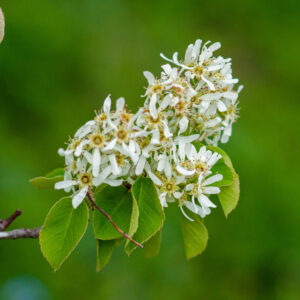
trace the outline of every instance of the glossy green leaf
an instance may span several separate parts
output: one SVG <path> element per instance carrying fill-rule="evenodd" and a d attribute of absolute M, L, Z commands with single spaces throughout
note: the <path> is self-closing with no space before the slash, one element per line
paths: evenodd
<path fill-rule="evenodd" d="M 223 175 L 223 179 L 220 181 L 213 183 L 212 186 L 216 186 L 219 187 L 231 185 L 233 183 L 234 171 L 233 169 L 226 164 L 225 163 L 222 157 L 221 159 L 219 159 L 217 163 L 212 167 L 211 172 L 212 170 L 212 175 L 218 174 L 222 174 Z"/>
<path fill-rule="evenodd" d="M 65 170 L 64 168 L 59 168 L 55 169 L 47 173 L 45 177 L 50 178 L 52 178 L 58 176 L 64 176 Z"/>
<path fill-rule="evenodd" d="M 237 205 L 239 200 L 240 193 L 240 189 L 239 176 L 235 173 L 234 177 L 233 182 L 230 186 L 225 186 L 220 188 L 221 192 L 217 195 L 218 197 L 224 212 L 225 216 L 227 217 Z"/>
<path fill-rule="evenodd" d="M 136 232 L 133 236 L 133 239 L 142 244 L 149 240 L 153 236 L 161 229 L 164 221 L 165 217 L 163 210 L 158 197 L 156 189 L 151 179 L 140 176 L 132 186 L 131 190 L 133 196 L 137 202 L 139 209 L 138 227 Z M 128 255 L 138 247 L 132 243 L 127 243 L 125 246 L 125 251 Z"/>
<path fill-rule="evenodd" d="M 41 230 L 39 239 L 42 253 L 50 264 L 55 270 L 59 269 L 62 264 L 75 248 L 85 233 L 88 223 L 88 209 L 85 203 L 83 203 L 75 210 L 72 205 L 72 199 L 69 197 L 65 197 L 58 201 L 50 210 L 47 216 L 44 224 Z"/>
<path fill-rule="evenodd" d="M 130 192 L 123 186 L 113 187 L 109 186 L 105 186 L 100 192 L 95 195 L 95 200 L 96 204 L 110 216 L 115 224 L 122 230 L 127 233 L 129 231 L 133 206 L 133 200 Z M 123 236 L 115 229 L 107 218 L 95 208 L 94 213 L 94 222 L 93 220 L 94 234 L 96 239 L 109 240 L 116 239 Z"/>
<path fill-rule="evenodd" d="M 221 191 L 222 192 L 217 195 L 221 204 L 223 210 L 226 217 L 228 216 L 237 205 L 239 200 L 240 192 L 240 187 L 239 178 L 238 174 L 234 171 L 233 165 L 230 158 L 225 151 L 217 147 L 212 146 L 208 146 L 208 149 L 220 153 L 226 164 L 226 165 L 230 167 L 233 175 L 233 179 L 231 184 L 227 186 L 223 186 L 221 187 Z"/>
<path fill-rule="evenodd" d="M 183 235 L 185 254 L 188 260 L 202 253 L 205 249 L 207 244 L 208 238 L 208 233 L 206 228 L 200 218 L 195 214 L 189 212 L 189 216 L 194 220 L 193 222 L 189 220 L 181 213 L 181 226 Z"/>
<path fill-rule="evenodd" d="M 148 258 L 156 256 L 159 254 L 160 247 L 162 234 L 162 229 L 161 229 L 144 244 L 144 251 L 145 257 L 149 257 Z"/>
<path fill-rule="evenodd" d="M 60 169 L 56 169 L 50 172 L 45 176 L 37 177 L 30 179 L 29 182 L 34 185 L 37 189 L 53 189 L 56 182 L 62 181 L 64 178 L 64 169 L 62 168 L 58 168 Z"/>
<path fill-rule="evenodd" d="M 128 235 L 132 237 L 136 232 L 138 227 L 139 210 L 137 202 L 135 197 L 132 197 L 133 204 L 132 207 L 132 211 L 131 215 L 130 224 L 128 232 Z M 125 245 L 126 248 L 128 244 L 132 242 L 127 239 Z"/>
<path fill-rule="evenodd" d="M 97 240 L 97 272 L 98 272 L 103 269 L 106 264 L 107 266 L 107 264 L 111 258 L 113 250 L 115 246 L 115 240 Z"/>

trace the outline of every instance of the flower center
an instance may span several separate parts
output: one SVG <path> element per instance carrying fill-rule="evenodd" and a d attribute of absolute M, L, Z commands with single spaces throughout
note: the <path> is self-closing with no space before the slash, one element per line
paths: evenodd
<path fill-rule="evenodd" d="M 159 94 L 162 90 L 163 88 L 161 84 L 159 83 L 155 84 L 152 88 L 152 93 Z"/>
<path fill-rule="evenodd" d="M 103 137 L 99 135 L 95 135 L 94 137 L 93 135 L 92 142 L 95 144 L 93 145 L 97 145 L 98 146 L 103 144 Z"/>
<path fill-rule="evenodd" d="M 185 108 L 185 103 L 181 101 L 179 101 L 176 105 L 175 107 L 177 111 L 178 111 L 182 112 Z"/>
<path fill-rule="evenodd" d="M 171 185 L 169 182 L 166 186 L 166 188 L 168 191 L 172 191 L 173 189 L 172 183 Z"/>
<path fill-rule="evenodd" d="M 91 182 L 91 178 L 89 174 L 82 174 L 80 178 L 80 180 L 83 185 L 87 185 Z"/>
<path fill-rule="evenodd" d="M 120 129 L 117 133 L 117 138 L 122 141 L 126 140 L 127 137 L 127 133 L 124 129 Z"/>
<path fill-rule="evenodd" d="M 195 73 L 200 76 L 203 72 L 203 68 L 198 65 L 196 66 L 195 66 L 193 70 L 194 72 Z"/>
<path fill-rule="evenodd" d="M 198 162 L 195 166 L 196 171 L 199 172 L 204 172 L 206 169 L 205 165 L 200 162 Z"/>
<path fill-rule="evenodd" d="M 158 116 L 155 120 L 150 114 L 148 119 L 151 124 L 158 124 L 160 121 L 160 115 L 158 115 Z"/>
<path fill-rule="evenodd" d="M 128 114 L 124 112 L 125 113 L 123 113 L 120 115 L 121 119 L 124 123 L 128 123 L 130 120 L 132 116 L 131 114 Z"/>

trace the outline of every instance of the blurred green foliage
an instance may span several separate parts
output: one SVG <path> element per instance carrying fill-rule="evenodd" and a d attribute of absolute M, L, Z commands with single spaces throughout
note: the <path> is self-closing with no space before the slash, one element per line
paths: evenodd
<path fill-rule="evenodd" d="M 78 127 L 93 116 L 93 110 L 98 109 L 107 95 L 111 92 L 113 100 L 124 95 L 133 111 L 144 101 L 140 97 L 146 84 L 141 71 L 148 70 L 158 74 L 162 63 L 158 53 L 163 52 L 169 56 L 178 49 L 182 56 L 188 44 L 199 38 L 221 42 L 223 47 L 217 53 L 233 59 L 233 72 L 246 87 L 241 94 L 241 117 L 234 127 L 233 136 L 225 149 L 230 155 L 241 180 L 241 196 L 238 208 L 225 220 L 220 206 L 205 220 L 210 237 L 206 251 L 199 257 L 187 262 L 184 257 L 178 210 L 174 207 L 167 210 L 167 219 L 162 238 L 162 247 L 158 258 L 144 259 L 142 250 L 138 250 L 128 259 L 119 248 L 113 255 L 111 263 L 100 273 L 96 273 L 96 246 L 90 228 L 88 234 L 60 271 L 54 273 L 40 252 L 37 240 L 0 241 L 0 299 L 6 299 L 152 299 L 300 299 L 300 265 L 299 137 L 299 102 L 298 81 L 300 77 L 299 34 L 300 5 L 298 0 L 252 0 L 238 1 L 154 0 L 150 1 L 124 0 L 102 1 L 98 0 L 73 1 L 59 0 L 2 0 L 1 4 L 6 18 L 6 36 L 0 47 L 0 138 L 0 218 L 8 217 L 16 208 L 22 208 L 23 214 L 12 226 L 36 227 L 40 225 L 48 210 L 61 195 L 57 192 L 37 191 L 27 180 L 64 164 L 56 151 Z"/>

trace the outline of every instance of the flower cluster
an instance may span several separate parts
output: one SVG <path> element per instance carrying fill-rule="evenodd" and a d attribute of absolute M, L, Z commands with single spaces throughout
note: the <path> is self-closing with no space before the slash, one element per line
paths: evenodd
<path fill-rule="evenodd" d="M 83 201 L 88 191 L 92 191 L 98 186 L 104 183 L 115 186 L 127 183 L 132 184 L 138 176 L 145 174 L 151 178 L 157 189 L 162 206 L 166 207 L 168 202 L 177 202 L 184 215 L 189 218 L 182 207 L 185 207 L 203 218 L 210 213 L 210 208 L 216 205 L 207 197 L 211 194 L 218 194 L 220 189 L 212 185 L 222 179 L 222 174 L 213 174 L 212 168 L 221 157 L 218 153 L 210 151 L 203 145 L 198 149 L 199 144 L 216 145 L 220 141 L 225 144 L 231 135 L 232 124 L 238 117 L 238 95 L 242 87 L 234 91 L 234 85 L 238 80 L 232 78 L 230 60 L 220 56 L 214 57 L 212 53 L 220 47 L 220 43 L 215 43 L 209 46 L 206 42 L 201 49 L 201 40 L 197 40 L 194 44 L 189 45 L 186 51 L 184 60 L 180 61 L 176 52 L 171 60 L 160 54 L 164 59 L 173 64 L 163 64 L 161 78 L 157 78 L 151 73 L 145 70 L 144 74 L 148 82 L 145 94 L 144 106 L 139 109 L 137 113 L 133 114 L 127 110 L 124 98 L 119 98 L 116 102 L 116 109 L 112 111 L 110 95 L 107 97 L 100 112 L 96 114 L 95 118 L 84 125 L 75 133 L 74 138 L 70 140 L 66 149 L 59 149 L 59 154 L 65 157 L 65 170 L 64 181 L 57 183 L 55 187 L 73 193 L 72 203 L 75 208 Z"/>

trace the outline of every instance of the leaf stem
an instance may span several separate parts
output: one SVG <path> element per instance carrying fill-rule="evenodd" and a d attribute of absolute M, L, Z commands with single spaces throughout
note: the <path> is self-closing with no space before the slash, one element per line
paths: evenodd
<path fill-rule="evenodd" d="M 91 202 L 94 207 L 107 218 L 117 231 L 122 235 L 133 243 L 137 246 L 141 248 L 143 248 L 143 245 L 134 240 L 133 238 L 128 235 L 123 231 L 115 224 L 110 216 L 103 210 L 99 207 L 97 205 L 93 197 L 89 191 L 87 194 L 88 199 L 91 201 Z"/>

